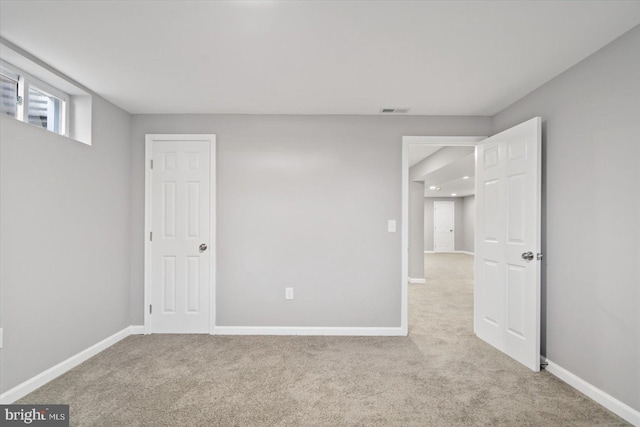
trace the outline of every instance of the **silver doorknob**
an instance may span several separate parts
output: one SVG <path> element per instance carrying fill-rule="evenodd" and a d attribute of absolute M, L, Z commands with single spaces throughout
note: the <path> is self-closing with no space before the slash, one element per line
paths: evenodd
<path fill-rule="evenodd" d="M 522 259 L 529 261 L 531 261 L 534 259 L 534 255 L 533 252 L 532 252 L 528 251 L 530 252 L 525 252 L 521 254 Z"/>
<path fill-rule="evenodd" d="M 200 244 L 199 249 L 202 252 L 206 251 L 208 247 L 207 245 L 203 243 L 204 244 Z"/>

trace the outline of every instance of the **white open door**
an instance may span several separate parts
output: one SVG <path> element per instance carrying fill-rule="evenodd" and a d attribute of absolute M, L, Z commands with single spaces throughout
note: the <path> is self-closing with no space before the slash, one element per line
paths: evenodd
<path fill-rule="evenodd" d="M 477 220 L 475 243 L 474 331 L 478 337 L 535 371 L 540 371 L 540 279 L 541 239 L 540 235 L 541 209 L 541 118 L 537 117 L 482 141 L 477 145 L 476 160 L 476 180 Z"/>

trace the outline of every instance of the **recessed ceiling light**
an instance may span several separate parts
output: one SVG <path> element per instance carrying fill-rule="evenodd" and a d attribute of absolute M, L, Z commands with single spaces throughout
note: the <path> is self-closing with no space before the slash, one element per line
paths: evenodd
<path fill-rule="evenodd" d="M 451 193 L 451 196 L 455 196 L 458 194 L 455 193 Z"/>
<path fill-rule="evenodd" d="M 441 189 L 441 187 L 437 187 L 436 190 L 440 191 Z"/>
<path fill-rule="evenodd" d="M 430 186 L 429 189 L 434 190 L 436 189 L 436 186 Z"/>
<path fill-rule="evenodd" d="M 469 176 L 464 176 L 463 178 L 464 180 L 469 179 Z"/>

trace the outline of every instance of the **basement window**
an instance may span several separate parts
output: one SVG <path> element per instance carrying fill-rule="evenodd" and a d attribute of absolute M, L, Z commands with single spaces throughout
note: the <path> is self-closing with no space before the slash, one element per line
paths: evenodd
<path fill-rule="evenodd" d="M 1 101 L 0 110 L 2 114 L 8 115 L 22 121 L 64 136 L 69 136 L 69 95 L 62 91 L 34 77 L 20 69 L 4 61 L 0 61 L 0 77 Z"/>
<path fill-rule="evenodd" d="M 16 74 L 10 72 L 4 68 L 0 68 L 0 112 L 5 115 L 8 115 L 12 117 L 17 117 L 18 82 L 19 78 Z"/>

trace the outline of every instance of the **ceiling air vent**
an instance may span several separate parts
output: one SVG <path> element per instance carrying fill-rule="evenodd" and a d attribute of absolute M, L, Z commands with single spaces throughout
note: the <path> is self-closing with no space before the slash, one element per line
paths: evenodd
<path fill-rule="evenodd" d="M 389 113 L 402 114 L 406 113 L 411 109 L 407 108 L 382 108 L 379 113 L 383 113 L 387 114 Z"/>

